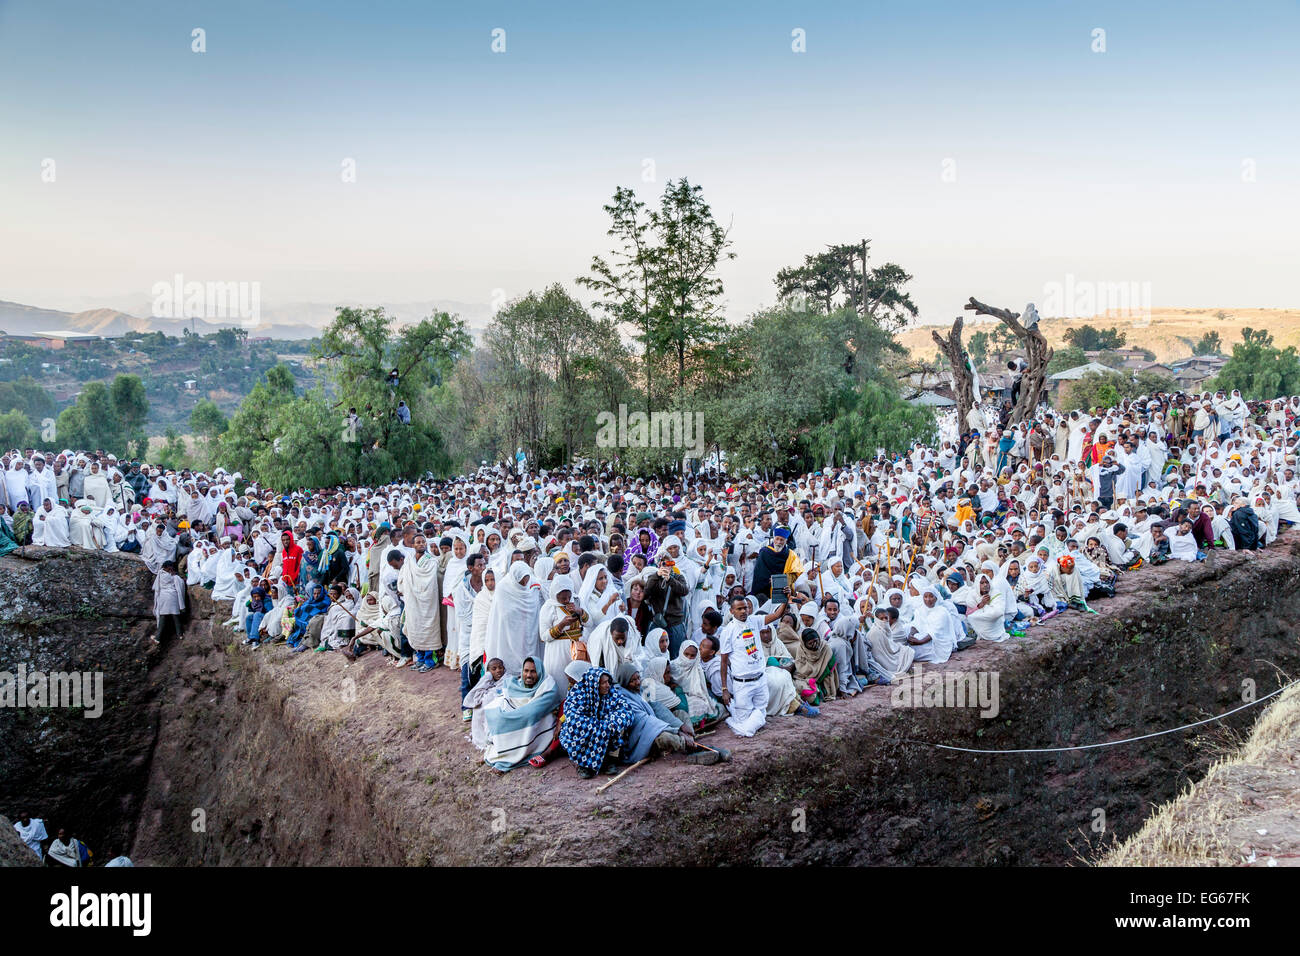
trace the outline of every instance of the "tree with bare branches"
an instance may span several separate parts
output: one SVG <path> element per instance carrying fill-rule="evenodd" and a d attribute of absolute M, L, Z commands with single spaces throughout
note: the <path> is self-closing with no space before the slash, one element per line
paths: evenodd
<path fill-rule="evenodd" d="M 940 335 L 938 331 L 932 331 L 932 336 L 952 370 L 954 397 L 957 403 L 958 425 L 959 434 L 965 431 L 968 416 L 974 400 L 972 359 L 962 343 L 961 334 L 964 321 L 963 316 L 957 316 L 950 331 L 946 337 Z"/>
<path fill-rule="evenodd" d="M 1039 401 L 1044 388 L 1047 366 L 1053 356 L 1053 350 L 1037 327 L 1027 328 L 1019 321 L 1020 313 L 1001 308 L 990 306 L 972 297 L 962 308 L 980 315 L 986 315 L 998 318 L 1020 341 L 1026 352 L 1027 367 L 1022 376 L 1019 395 L 1009 420 L 1012 425 L 1029 420 Z"/>

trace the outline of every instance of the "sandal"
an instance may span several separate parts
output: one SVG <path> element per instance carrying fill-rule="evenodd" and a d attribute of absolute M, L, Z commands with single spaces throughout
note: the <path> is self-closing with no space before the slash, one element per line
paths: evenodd
<path fill-rule="evenodd" d="M 547 762 L 546 758 L 540 755 L 536 755 L 531 757 L 528 762 L 531 767 L 537 768 L 541 768 L 545 766 Z"/>

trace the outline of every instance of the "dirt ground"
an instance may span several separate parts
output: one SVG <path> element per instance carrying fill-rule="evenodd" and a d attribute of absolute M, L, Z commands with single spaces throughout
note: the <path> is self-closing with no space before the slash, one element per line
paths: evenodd
<path fill-rule="evenodd" d="M 1005 644 L 978 643 L 942 668 L 1001 672 L 1006 720 L 984 721 L 967 713 L 897 709 L 886 686 L 824 706 L 820 718 L 774 717 L 757 737 L 742 740 L 723 725 L 702 742 L 732 750 L 731 763 L 699 767 L 678 754 L 647 764 L 598 793 L 609 778 L 582 780 L 563 757 L 540 771 L 526 766 L 500 776 L 485 766 L 459 715 L 459 675 L 445 668 L 426 674 L 391 667 L 374 651 L 352 665 L 336 652 L 291 654 L 282 646 L 250 651 L 214 624 L 223 616 L 201 593 L 167 705 L 134 857 L 145 862 L 434 864 L 438 863 L 714 862 L 1069 862 L 1072 832 L 1087 826 L 1082 811 L 1101 802 L 1112 808 L 1119 836 L 1135 832 L 1155 802 L 1169 799 L 1210 764 L 1188 741 L 1166 736 L 1152 746 L 1045 757 L 982 757 L 908 745 L 906 739 L 990 748 L 1041 747 L 1114 739 L 1222 712 L 1249 660 L 1292 653 L 1297 643 L 1292 624 L 1274 621 L 1233 648 L 1221 642 L 1222 616 L 1242 601 L 1259 600 L 1262 576 L 1294 577 L 1299 536 L 1258 558 L 1224 553 L 1211 565 L 1147 568 L 1125 577 L 1119 598 L 1097 603 L 1097 616 L 1072 612 Z M 190 804 L 209 807 L 209 840 L 199 851 L 177 858 L 176 831 Z M 805 811 L 819 839 L 792 844 L 785 821 Z M 669 860 L 663 856 L 666 833 L 679 836 Z M 1254 719 L 1249 713 L 1231 725 L 1243 734 Z M 1221 594 L 1225 607 L 1196 606 Z M 742 821 L 763 820 L 754 833 Z"/>

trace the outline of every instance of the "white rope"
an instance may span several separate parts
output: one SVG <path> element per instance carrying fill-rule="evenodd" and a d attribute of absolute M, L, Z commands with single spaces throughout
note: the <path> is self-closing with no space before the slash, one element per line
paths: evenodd
<path fill-rule="evenodd" d="M 1300 680 L 1291 682 L 1268 694 L 1225 713 L 1173 728 L 1139 736 L 1113 741 L 1064 747 L 999 750 L 967 748 L 908 739 L 907 742 L 953 751 L 982 754 L 1055 753 L 1085 750 L 1122 745 L 1178 732 L 1220 720 L 1259 704 L 1300 683 Z"/>

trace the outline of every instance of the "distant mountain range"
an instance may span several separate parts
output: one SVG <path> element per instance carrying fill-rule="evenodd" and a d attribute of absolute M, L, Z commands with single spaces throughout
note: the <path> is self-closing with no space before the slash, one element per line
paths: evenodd
<path fill-rule="evenodd" d="M 0 300 L 0 333 L 19 334 L 58 331 L 73 331 L 113 338 L 129 332 L 163 332 L 177 337 L 192 326 L 189 319 L 158 318 L 151 315 L 151 302 L 134 305 L 119 301 L 119 307 L 102 307 L 73 312 L 38 307 Z M 260 307 L 260 323 L 248 329 L 251 335 L 288 340 L 314 338 L 334 317 L 336 308 L 343 306 L 368 307 L 380 305 L 401 324 L 413 324 L 432 313 L 444 311 L 459 315 L 473 333 L 481 333 L 492 317 L 489 304 L 431 300 L 426 302 L 389 303 L 355 302 L 331 304 L 317 303 L 291 303 Z M 241 324 L 237 319 L 213 322 L 196 318 L 192 329 L 201 335 Z"/>

